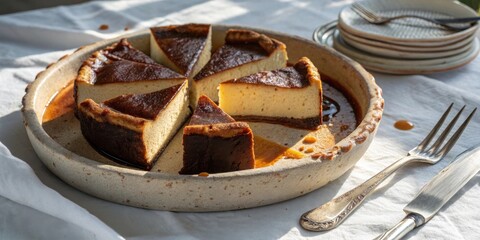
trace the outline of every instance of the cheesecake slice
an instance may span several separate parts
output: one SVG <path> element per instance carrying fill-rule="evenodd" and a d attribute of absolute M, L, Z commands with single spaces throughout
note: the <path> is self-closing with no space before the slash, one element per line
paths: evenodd
<path fill-rule="evenodd" d="M 224 45 L 213 53 L 210 60 L 193 79 L 191 83 L 191 102 L 194 106 L 199 96 L 206 95 L 214 101 L 218 103 L 218 86 L 221 82 L 250 75 L 261 71 L 265 71 L 277 69 L 285 67 L 287 62 L 287 57 L 286 46 L 279 41 L 253 31 L 232 29 L 227 32 Z"/>
<path fill-rule="evenodd" d="M 191 79 L 200 71 L 210 58 L 212 45 L 211 40 L 211 26 L 207 24 L 186 24 L 184 25 L 175 25 L 150 28 L 151 32 L 150 47 L 150 56 L 159 63 L 162 64 Z"/>
<path fill-rule="evenodd" d="M 143 94 L 129 94 L 110 99 L 101 103 L 97 103 L 91 99 L 86 99 L 78 105 L 78 115 L 80 122 L 82 134 L 93 147 L 109 156 L 133 166 L 146 170 L 150 170 L 158 157 L 169 142 L 189 116 L 187 81 L 183 83 L 159 91 Z"/>
<path fill-rule="evenodd" d="M 250 121 L 259 121 L 282 124 L 287 126 L 306 129 L 317 129 L 322 123 L 322 83 L 317 69 L 308 58 L 303 57 L 293 66 L 271 71 L 265 71 L 253 74 L 248 76 L 227 81 L 220 84 L 219 91 L 219 107 L 237 120 Z"/>
<path fill-rule="evenodd" d="M 184 149 L 183 162 L 183 167 L 179 173 L 182 174 L 197 174 L 203 172 L 216 173 L 250 169 L 254 167 L 253 133 L 246 122 L 237 122 L 231 117 L 224 112 L 213 102 L 207 96 L 201 96 L 188 125 L 184 127 L 183 138 L 183 145 Z"/>
<path fill-rule="evenodd" d="M 125 38 L 118 42 L 104 49 L 93 53 L 91 57 L 84 62 L 75 81 L 74 92 L 75 101 L 78 105 L 86 99 L 90 99 L 98 103 L 125 94 L 139 94 L 157 91 L 169 87 L 183 83 L 187 79 L 183 76 L 157 63 L 147 55 L 131 46 Z"/>

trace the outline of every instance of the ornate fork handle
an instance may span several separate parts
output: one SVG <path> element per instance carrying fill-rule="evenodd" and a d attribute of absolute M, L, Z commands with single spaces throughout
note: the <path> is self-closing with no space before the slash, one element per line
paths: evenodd
<path fill-rule="evenodd" d="M 368 180 L 357 187 L 351 190 L 319 207 L 311 210 L 303 214 L 300 219 L 300 224 L 306 229 L 313 231 L 326 231 L 334 228 L 349 216 L 349 214 L 355 210 L 364 200 L 380 183 L 394 172 L 408 163 L 418 159 L 418 157 L 411 156 L 407 156 L 398 160 Z"/>

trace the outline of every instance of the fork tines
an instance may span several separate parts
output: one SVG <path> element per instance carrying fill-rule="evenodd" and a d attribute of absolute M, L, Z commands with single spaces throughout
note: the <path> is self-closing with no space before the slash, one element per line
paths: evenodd
<path fill-rule="evenodd" d="M 375 21 L 379 19 L 378 18 L 377 15 L 373 13 L 362 5 L 356 2 L 351 5 L 351 9 L 363 18 L 366 19 L 371 19 L 371 21 Z"/>
<path fill-rule="evenodd" d="M 446 155 L 451 149 L 459 138 L 475 113 L 478 108 L 474 108 L 472 111 L 457 130 L 448 140 L 442 147 L 440 147 L 444 142 L 447 137 L 453 128 L 453 127 L 464 110 L 466 106 L 465 104 L 450 122 L 435 142 L 427 151 L 431 155 L 438 157 Z M 453 106 L 452 102 L 450 105 L 436 124 L 430 132 L 420 144 L 414 149 L 420 152 L 424 151 L 443 124 Z"/>

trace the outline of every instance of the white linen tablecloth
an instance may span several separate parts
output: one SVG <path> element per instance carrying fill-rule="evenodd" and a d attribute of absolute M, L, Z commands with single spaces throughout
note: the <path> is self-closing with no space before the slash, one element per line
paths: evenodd
<path fill-rule="evenodd" d="M 367 152 L 354 168 L 335 181 L 320 189 L 301 197 L 277 204 L 245 210 L 207 213 L 181 213 L 148 210 L 120 205 L 92 197 L 69 186 L 47 170 L 33 151 L 25 132 L 20 111 L 24 89 L 46 65 L 82 45 L 157 25 L 195 22 L 237 24 L 286 32 L 310 39 L 312 31 L 318 26 L 337 18 L 338 12 L 353 1 L 297 1 L 293 0 L 273 1 L 211 1 L 193 0 L 185 1 L 166 0 L 162 1 L 136 1 L 94 2 L 78 5 L 39 10 L 0 16 L 0 239 L 234 239 L 371 239 L 404 218 L 403 208 L 424 184 L 451 161 L 453 157 L 470 146 L 480 143 L 480 113 L 476 116 L 449 156 L 437 165 L 412 164 L 398 171 L 373 193 L 358 210 L 339 227 L 328 232 L 314 233 L 303 230 L 298 224 L 298 218 L 304 212 L 323 203 L 361 183 L 403 155 L 423 138 L 443 111 L 453 101 L 456 109 L 467 103 L 467 110 L 480 106 L 480 57 L 467 66 L 449 72 L 427 75 L 395 76 L 373 73 L 383 91 L 386 104 L 382 122 L 375 139 Z M 409 234 L 408 239 L 480 239 L 480 176 L 476 175 L 458 194 L 453 197 L 430 222 Z M 392 126 L 398 119 L 409 119 L 416 127 L 410 131 L 399 131 Z M 98 31 L 100 24 L 109 24 L 109 30 Z"/>

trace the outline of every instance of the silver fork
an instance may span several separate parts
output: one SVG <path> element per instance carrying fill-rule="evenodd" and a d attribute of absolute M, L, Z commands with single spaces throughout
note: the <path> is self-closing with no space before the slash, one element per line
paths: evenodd
<path fill-rule="evenodd" d="M 362 18 L 370 23 L 380 25 L 385 24 L 397 19 L 406 18 L 414 18 L 419 19 L 433 23 L 443 27 L 449 30 L 457 31 L 461 31 L 469 28 L 475 24 L 476 22 L 480 20 L 480 17 L 458 18 L 429 18 L 417 15 L 407 14 L 399 15 L 390 17 L 382 16 L 378 14 L 358 3 L 354 3 L 351 5 L 351 9 L 358 14 Z M 454 26 L 447 23 L 471 23 L 466 26 Z"/>
<path fill-rule="evenodd" d="M 476 110 L 476 107 L 457 130 L 441 148 L 441 146 L 457 121 L 465 107 L 464 105 L 443 131 L 435 142 L 429 148 L 428 146 L 435 136 L 443 124 L 453 105 L 453 102 L 439 120 L 431 131 L 420 144 L 408 152 L 408 155 L 398 160 L 365 182 L 353 189 L 317 208 L 311 210 L 303 214 L 300 219 L 300 224 L 304 229 L 312 231 L 326 231 L 334 228 L 343 222 L 364 200 L 380 183 L 398 169 L 409 163 L 418 162 L 434 164 L 442 160 L 451 149 L 465 129 Z"/>

